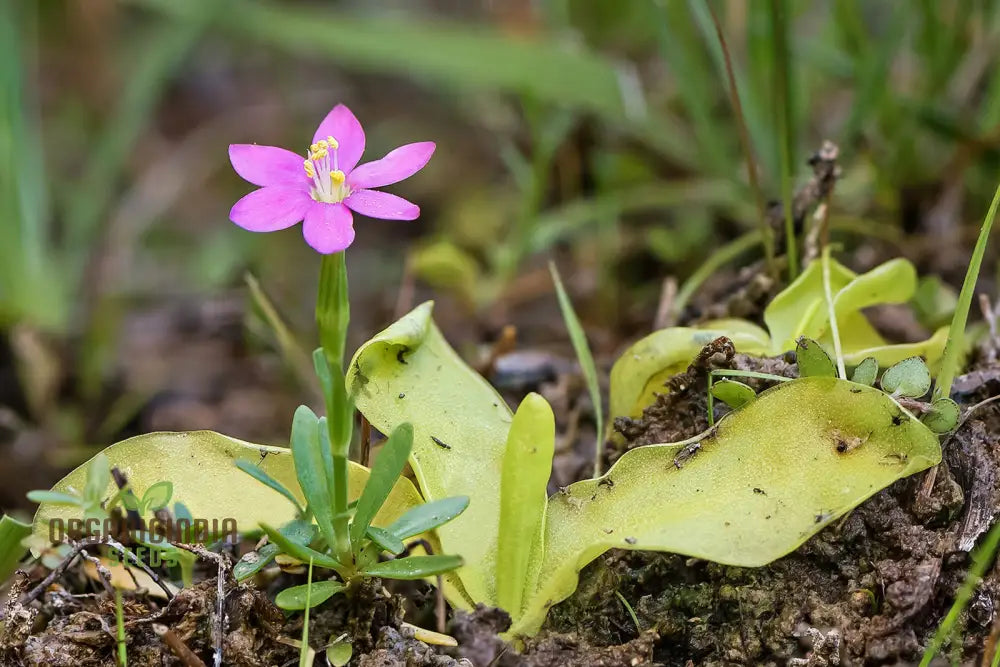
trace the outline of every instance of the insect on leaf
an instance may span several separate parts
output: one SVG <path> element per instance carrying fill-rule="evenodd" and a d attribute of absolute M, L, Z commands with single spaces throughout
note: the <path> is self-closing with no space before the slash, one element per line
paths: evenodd
<path fill-rule="evenodd" d="M 741 407 L 756 398 L 756 394 L 752 388 L 741 382 L 725 378 L 714 381 L 712 385 L 712 395 L 725 403 L 734 410 Z"/>
<path fill-rule="evenodd" d="M 870 386 L 874 385 L 878 372 L 878 363 L 874 357 L 866 357 L 854 370 L 851 379 L 853 382 Z"/>
<path fill-rule="evenodd" d="M 796 359 L 800 377 L 836 377 L 837 371 L 833 361 L 824 349 L 814 340 L 802 337 L 797 340 L 796 353 Z"/>
<path fill-rule="evenodd" d="M 238 562 L 233 566 L 233 577 L 237 582 L 242 581 L 253 576 L 269 564 L 280 551 L 280 546 L 269 542 L 257 550 L 248 552 L 242 556 Z"/>
<path fill-rule="evenodd" d="M 881 380 L 881 386 L 883 390 L 895 396 L 918 398 L 923 396 L 929 391 L 931 384 L 931 377 L 928 367 L 920 357 L 911 357 L 901 361 L 887 369 L 884 373 Z"/>

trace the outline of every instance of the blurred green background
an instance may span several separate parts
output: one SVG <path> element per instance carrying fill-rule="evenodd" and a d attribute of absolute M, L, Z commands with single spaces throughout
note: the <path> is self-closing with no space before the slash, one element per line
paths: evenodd
<path fill-rule="evenodd" d="M 357 240 L 349 253 L 354 308 L 353 343 L 358 343 L 425 296 L 438 299 L 436 316 L 457 346 L 489 343 L 510 322 L 528 345 L 567 341 L 544 262 L 557 257 L 599 358 L 607 360 L 627 340 L 652 328 L 665 277 L 679 282 L 730 255 L 729 272 L 763 257 L 752 235 L 758 216 L 711 12 L 716 12 L 727 43 L 765 198 L 772 201 L 809 178 L 808 158 L 827 138 L 839 145 L 843 172 L 830 209 L 835 241 L 842 242 L 855 269 L 863 269 L 896 254 L 912 258 L 923 272 L 956 283 L 1000 169 L 1000 16 L 993 0 L 837 1 L 533 0 L 487 1 L 0 0 L 0 452 L 9 474 L 0 508 L 20 504 L 24 489 L 45 487 L 92 448 L 147 429 L 211 428 L 258 441 L 281 441 L 297 402 L 310 391 L 294 360 L 315 338 L 311 315 L 319 259 L 303 244 L 299 227 L 269 235 L 248 234 L 227 221 L 228 208 L 251 188 L 230 169 L 228 143 L 266 143 L 304 152 L 317 122 L 339 101 L 353 109 L 369 135 L 366 161 L 408 141 L 436 140 L 438 151 L 425 171 L 390 190 L 417 202 L 424 212 L 415 224 L 356 218 Z M 271 306 L 288 327 L 276 329 Z M 697 318 L 696 304 L 678 314 Z"/>

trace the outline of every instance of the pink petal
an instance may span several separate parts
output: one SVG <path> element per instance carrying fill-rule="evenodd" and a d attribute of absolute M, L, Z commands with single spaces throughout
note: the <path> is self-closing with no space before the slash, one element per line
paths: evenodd
<path fill-rule="evenodd" d="M 405 145 L 395 149 L 379 160 L 361 165 L 349 174 L 347 181 L 350 186 L 357 188 L 375 188 L 398 182 L 412 175 L 424 167 L 431 157 L 436 147 L 435 142 L 419 142 Z"/>
<path fill-rule="evenodd" d="M 317 251 L 322 254 L 329 254 L 345 250 L 354 240 L 353 216 L 348 208 L 341 203 L 332 203 L 314 202 L 309 208 L 305 215 L 303 231 L 306 242 Z"/>
<path fill-rule="evenodd" d="M 357 164 L 363 154 L 365 146 L 365 135 L 360 123 L 351 111 L 344 105 L 338 104 L 326 117 L 321 123 L 314 136 L 313 143 L 331 136 L 335 138 L 339 144 L 338 155 L 338 168 L 346 173 L 350 172 Z"/>
<path fill-rule="evenodd" d="M 308 191 L 311 181 L 307 176 L 303 167 L 304 157 L 282 148 L 249 144 L 234 144 L 229 147 L 230 160 L 237 173 L 246 180 L 258 186 L 275 186 L 298 187 Z"/>
<path fill-rule="evenodd" d="M 373 218 L 403 220 L 414 220 L 419 216 L 420 210 L 418 206 L 398 196 L 385 192 L 370 190 L 359 190 L 348 196 L 343 203 L 356 212 Z"/>
<path fill-rule="evenodd" d="M 239 226 L 253 232 L 270 232 L 287 228 L 302 220 L 313 201 L 306 191 L 295 188 L 270 186 L 261 188 L 248 194 L 235 203 L 230 212 L 230 219 Z"/>

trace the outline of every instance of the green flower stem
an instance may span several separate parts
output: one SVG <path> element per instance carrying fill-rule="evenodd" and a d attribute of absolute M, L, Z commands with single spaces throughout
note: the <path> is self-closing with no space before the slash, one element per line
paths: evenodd
<path fill-rule="evenodd" d="M 316 308 L 316 319 L 319 330 L 320 341 L 331 366 L 343 368 L 347 331 L 350 317 L 345 252 L 323 255 L 321 266 Z"/>
<path fill-rule="evenodd" d="M 333 527 L 336 544 L 332 545 L 339 561 L 349 567 L 352 561 L 349 531 L 348 496 L 348 461 L 352 430 L 350 422 L 353 418 L 353 409 L 342 388 L 345 382 L 343 372 L 347 333 L 350 317 L 350 311 L 345 253 L 341 252 L 322 256 L 316 307 L 316 317 L 321 345 L 332 375 L 329 386 L 323 387 L 327 411 L 327 425 L 332 458 L 332 483 L 331 494 L 334 507 Z M 334 390 L 333 383 L 340 383 Z"/>

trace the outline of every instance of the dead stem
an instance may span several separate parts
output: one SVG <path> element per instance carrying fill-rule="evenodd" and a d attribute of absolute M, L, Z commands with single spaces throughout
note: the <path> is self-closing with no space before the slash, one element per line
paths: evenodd
<path fill-rule="evenodd" d="M 186 667 L 207 667 L 203 661 L 194 653 L 190 650 L 184 642 L 169 628 L 161 624 L 155 623 L 151 626 L 154 632 L 174 654 L 182 663 Z"/>

